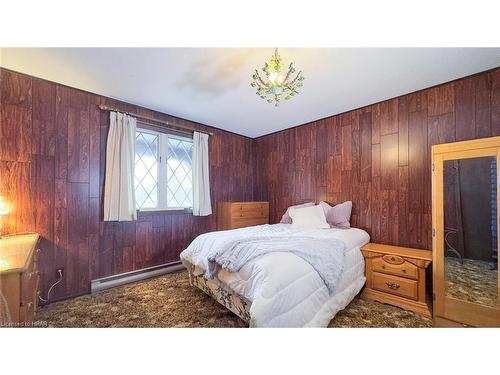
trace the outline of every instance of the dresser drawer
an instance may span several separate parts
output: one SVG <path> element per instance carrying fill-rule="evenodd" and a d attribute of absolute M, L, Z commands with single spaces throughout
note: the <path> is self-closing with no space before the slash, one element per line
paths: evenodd
<path fill-rule="evenodd" d="M 377 290 L 415 300 L 419 299 L 418 298 L 418 283 L 416 280 L 412 280 L 390 275 L 384 274 L 377 272 L 373 272 L 372 277 L 372 288 Z"/>
<path fill-rule="evenodd" d="M 26 327 L 31 326 L 35 314 L 36 304 L 35 306 L 35 301 L 31 300 L 20 307 L 20 322 L 21 326 L 25 326 Z"/>
<path fill-rule="evenodd" d="M 32 322 L 36 310 L 38 299 L 38 291 L 40 276 L 38 271 L 34 268 L 31 272 L 27 272 L 22 275 L 22 290 L 21 301 L 22 305 L 20 311 L 20 321 L 23 322 L 28 323 Z"/>
<path fill-rule="evenodd" d="M 269 223 L 269 206 L 268 202 L 222 202 L 218 204 L 217 215 L 217 225 L 219 230 L 223 230 L 240 228 L 250 226 L 260 225 Z"/>
<path fill-rule="evenodd" d="M 402 258 L 398 256 L 389 255 L 385 255 L 382 257 L 372 259 L 372 270 L 378 272 L 388 274 L 395 275 L 407 278 L 418 279 L 418 267 L 406 261 Z"/>
<path fill-rule="evenodd" d="M 38 246 L 40 235 L 33 233 L 27 233 L 18 235 L 6 236 L 0 239 L 0 261 L 8 260 L 11 268 L 0 271 L 0 292 L 6 297 L 7 303 L 10 309 L 12 323 L 16 326 L 31 326 L 37 305 L 39 276 L 38 269 L 38 257 L 39 253 Z"/>
<path fill-rule="evenodd" d="M 268 211 L 268 205 L 264 204 L 235 204 L 231 206 L 231 216 L 234 218 L 259 218 L 268 217 L 269 212 Z"/>
<path fill-rule="evenodd" d="M 24 302 L 25 300 L 30 299 L 32 294 L 33 294 L 33 290 L 36 290 L 37 284 L 38 273 L 36 268 L 36 264 L 33 260 L 29 266 L 26 271 L 21 274 L 22 296 L 21 300 Z"/>
<path fill-rule="evenodd" d="M 267 217 L 265 218 L 236 218 L 231 221 L 232 227 L 233 229 L 259 225 L 268 224 L 268 220 Z"/>
<path fill-rule="evenodd" d="M 268 212 L 264 210 L 256 209 L 252 210 L 232 211 L 230 216 L 234 219 L 243 218 L 267 218 L 268 216 Z"/>

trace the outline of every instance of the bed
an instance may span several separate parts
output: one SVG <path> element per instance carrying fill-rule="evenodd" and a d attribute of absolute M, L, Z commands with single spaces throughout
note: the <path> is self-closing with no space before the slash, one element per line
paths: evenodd
<path fill-rule="evenodd" d="M 250 327 L 326 327 L 337 312 L 345 308 L 359 292 L 365 283 L 364 262 L 360 247 L 369 242 L 369 236 L 365 231 L 356 228 L 344 229 L 299 229 L 290 224 L 274 224 L 208 233 L 198 236 L 187 249 L 181 253 L 181 260 L 188 270 L 191 285 L 197 287 L 222 304 L 249 324 Z M 248 261 L 235 273 L 220 265 L 213 269 L 210 252 L 229 239 L 237 239 L 238 244 L 243 239 L 260 239 L 264 236 L 269 244 L 285 237 L 292 249 L 292 244 L 303 244 L 308 240 L 326 244 L 340 243 L 344 245 L 341 256 L 334 258 L 339 270 L 338 275 L 333 286 L 325 281 L 324 276 L 314 263 L 286 249 L 267 252 Z"/>

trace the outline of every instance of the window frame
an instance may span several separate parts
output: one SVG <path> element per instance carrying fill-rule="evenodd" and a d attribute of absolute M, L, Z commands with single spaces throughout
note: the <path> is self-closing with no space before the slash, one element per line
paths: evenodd
<path fill-rule="evenodd" d="M 158 145 L 157 174 L 158 178 L 157 183 L 157 191 L 158 195 L 157 200 L 157 207 L 145 208 L 141 208 L 137 207 L 137 201 L 136 204 L 136 208 L 138 212 L 153 212 L 168 211 L 172 212 L 174 211 L 191 212 L 193 207 L 169 207 L 167 197 L 168 184 L 167 173 L 168 143 L 168 138 L 177 139 L 179 140 L 193 142 L 193 138 L 188 136 L 179 135 L 174 133 L 155 130 L 145 127 L 136 126 L 136 133 L 139 132 L 147 133 L 153 135 L 158 136 Z M 134 195 L 135 193 L 135 162 L 134 164 Z"/>

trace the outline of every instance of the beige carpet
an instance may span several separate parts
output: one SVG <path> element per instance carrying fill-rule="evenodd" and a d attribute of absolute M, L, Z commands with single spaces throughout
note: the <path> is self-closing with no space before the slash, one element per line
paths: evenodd
<path fill-rule="evenodd" d="M 189 284 L 187 272 L 182 271 L 139 283 L 115 288 L 98 293 L 48 305 L 39 309 L 36 319 L 38 326 L 61 327 L 247 327 L 245 323 L 231 312 L 198 289 Z M 329 327 L 431 327 L 431 320 L 398 308 L 374 302 L 368 302 L 356 298 L 330 322 Z"/>

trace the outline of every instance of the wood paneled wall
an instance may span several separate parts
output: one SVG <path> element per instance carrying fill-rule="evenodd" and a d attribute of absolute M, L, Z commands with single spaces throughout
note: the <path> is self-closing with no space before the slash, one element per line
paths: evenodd
<path fill-rule="evenodd" d="M 0 69 L 0 194 L 6 197 L 12 206 L 11 214 L 0 219 L 0 229 L 3 234 L 25 231 L 37 231 L 43 236 L 42 251 L 40 262 L 42 293 L 56 280 L 56 268 L 63 267 L 65 271 L 64 281 L 55 287 L 51 300 L 61 299 L 89 292 L 90 280 L 119 273 L 179 260 L 179 254 L 197 234 L 216 229 L 216 214 L 208 217 L 195 217 L 186 213 L 140 213 L 137 223 L 102 222 L 105 151 L 109 120 L 109 113 L 98 110 L 98 105 L 103 104 L 165 120 L 173 121 L 205 130 L 210 128 L 96 95 L 2 69 Z M 210 140 L 210 167 L 213 208 L 216 202 L 226 200 L 251 200 L 253 196 L 253 178 L 252 139 L 211 128 L 215 135 Z"/>
<path fill-rule="evenodd" d="M 500 69 L 491 71 L 400 97 L 336 116 L 255 139 L 254 144 L 256 169 L 255 199 L 270 201 L 271 222 L 278 222 L 286 208 L 292 204 L 324 200 L 333 204 L 348 200 L 353 200 L 352 225 L 367 230 L 374 242 L 431 249 L 431 146 L 435 144 L 500 135 Z"/>
<path fill-rule="evenodd" d="M 215 134 L 210 140 L 210 159 L 213 208 L 220 201 L 256 199 L 270 201 L 270 222 L 278 222 L 287 206 L 298 203 L 323 200 L 334 203 L 346 200 L 353 200 L 352 225 L 366 229 L 373 241 L 422 248 L 431 248 L 430 149 L 432 144 L 500 135 L 500 69 L 390 100 L 253 140 L 217 129 L 211 129 Z M 5 195 L 12 205 L 12 213 L 0 219 L 1 232 L 38 231 L 43 237 L 41 264 L 43 294 L 56 279 L 55 269 L 65 267 L 64 281 L 54 289 L 53 300 L 87 293 L 92 279 L 178 260 L 178 254 L 198 234 L 216 229 L 217 214 L 202 219 L 185 213 L 140 213 L 137 223 L 102 222 L 105 150 L 109 119 L 108 114 L 99 110 L 98 105 L 103 104 L 165 120 L 176 121 L 202 129 L 209 127 L 42 80 L 0 69 L 0 195 Z"/>

